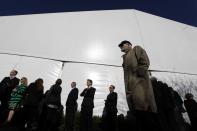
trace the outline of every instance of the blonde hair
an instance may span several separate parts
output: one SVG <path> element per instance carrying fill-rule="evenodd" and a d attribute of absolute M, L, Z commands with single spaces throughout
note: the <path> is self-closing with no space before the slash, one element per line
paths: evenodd
<path fill-rule="evenodd" d="M 26 85 L 27 86 L 28 85 L 28 81 L 27 77 L 21 77 L 21 80 L 20 80 L 22 84 Z"/>

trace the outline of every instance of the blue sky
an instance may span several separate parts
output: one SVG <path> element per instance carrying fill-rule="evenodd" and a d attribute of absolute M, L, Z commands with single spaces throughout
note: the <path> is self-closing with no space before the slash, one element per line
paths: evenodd
<path fill-rule="evenodd" d="M 42 13 L 61 12 L 72 11 L 80 11 L 101 10 L 124 9 L 136 9 L 142 11 L 159 16 L 176 21 L 187 24 L 197 27 L 197 0 L 1 0 L 0 3 L 0 16 L 15 15 L 31 14 Z"/>

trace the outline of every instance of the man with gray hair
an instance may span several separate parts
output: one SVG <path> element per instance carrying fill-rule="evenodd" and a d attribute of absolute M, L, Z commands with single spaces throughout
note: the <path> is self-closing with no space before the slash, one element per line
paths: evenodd
<path fill-rule="evenodd" d="M 66 103 L 66 107 L 65 120 L 65 131 L 74 131 L 74 125 L 75 117 L 77 110 L 78 105 L 77 102 L 78 96 L 78 92 L 79 92 L 77 87 L 76 86 L 76 82 L 72 82 L 71 84 L 71 88 L 72 88 L 69 94 L 68 95 Z"/>

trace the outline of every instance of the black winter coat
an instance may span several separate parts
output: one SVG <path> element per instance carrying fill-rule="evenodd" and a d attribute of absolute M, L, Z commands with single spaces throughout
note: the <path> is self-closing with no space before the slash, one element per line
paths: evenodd
<path fill-rule="evenodd" d="M 105 102 L 105 107 L 107 112 L 116 112 L 117 114 L 117 93 L 115 92 L 110 93 L 107 97 L 107 98 Z"/>
<path fill-rule="evenodd" d="M 31 83 L 27 88 L 25 94 L 25 98 L 23 104 L 25 106 L 30 106 L 37 107 L 41 101 L 43 97 L 43 88 L 39 89 L 37 88 L 39 87 L 36 87 L 35 83 Z"/>
<path fill-rule="evenodd" d="M 77 105 L 78 93 L 78 91 L 79 93 L 78 88 L 73 88 L 70 92 L 67 99 L 66 103 L 66 107 L 73 107 Z"/>
<path fill-rule="evenodd" d="M 94 97 L 96 89 L 93 87 L 89 87 L 91 88 L 85 88 L 81 94 L 79 95 L 81 96 L 85 97 L 84 98 L 82 102 L 82 103 L 81 107 L 84 108 L 94 108 Z"/>

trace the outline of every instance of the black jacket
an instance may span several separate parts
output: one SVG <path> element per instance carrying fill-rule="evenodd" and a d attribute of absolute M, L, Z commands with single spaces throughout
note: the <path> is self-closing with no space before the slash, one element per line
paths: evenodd
<path fill-rule="evenodd" d="M 78 93 L 78 88 L 73 88 L 70 92 L 67 98 L 66 105 L 66 107 L 73 107 L 77 105 Z"/>
<path fill-rule="evenodd" d="M 17 78 L 16 77 L 12 79 L 9 78 L 11 77 L 6 77 L 1 81 L 0 86 L 0 100 L 4 101 L 8 101 L 10 97 L 10 95 L 13 89 L 17 87 L 19 83 L 20 80 Z"/>
<path fill-rule="evenodd" d="M 188 100 L 184 100 L 184 105 L 188 114 L 188 115 L 190 119 L 190 120 L 194 118 L 196 121 L 197 119 L 197 103 L 194 99 L 190 99 Z"/>
<path fill-rule="evenodd" d="M 31 83 L 27 88 L 25 94 L 24 104 L 23 102 L 24 106 L 30 106 L 37 107 L 41 101 L 43 97 L 43 88 L 39 89 L 37 88 L 39 87 L 36 87 L 35 83 Z"/>
<path fill-rule="evenodd" d="M 93 87 L 89 87 L 91 88 L 85 88 L 81 94 L 79 95 L 81 96 L 85 97 L 84 98 L 82 102 L 82 103 L 81 107 L 84 108 L 94 108 L 94 97 L 96 89 Z"/>
<path fill-rule="evenodd" d="M 61 105 L 61 93 L 62 89 L 61 86 L 55 84 L 55 85 L 52 86 L 46 95 L 46 102 L 47 106 L 48 104 L 57 105 L 59 108 Z"/>
<path fill-rule="evenodd" d="M 108 95 L 106 100 L 105 101 L 105 107 L 107 112 L 117 112 L 117 93 L 115 92 L 113 92 Z"/>

